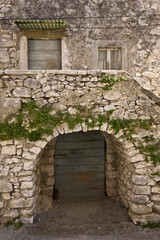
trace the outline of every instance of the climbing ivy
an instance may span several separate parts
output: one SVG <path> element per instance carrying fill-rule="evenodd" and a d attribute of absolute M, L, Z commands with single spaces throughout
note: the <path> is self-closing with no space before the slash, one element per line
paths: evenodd
<path fill-rule="evenodd" d="M 113 110 L 108 111 L 104 114 L 96 114 L 91 110 L 89 110 L 85 107 L 78 106 L 76 109 L 76 113 L 72 114 L 68 111 L 63 112 L 57 111 L 58 112 L 53 111 L 53 107 L 50 105 L 39 108 L 37 104 L 32 100 L 28 101 L 30 102 L 21 103 L 21 107 L 17 113 L 9 115 L 4 122 L 0 122 L 0 140 L 19 139 L 23 138 L 28 139 L 31 141 L 36 141 L 42 139 L 45 134 L 49 135 L 53 135 L 53 129 L 62 124 L 67 122 L 69 129 L 73 129 L 79 124 L 85 124 L 88 128 L 101 127 L 106 122 L 114 132 L 114 134 L 118 134 L 122 130 L 121 138 L 125 138 L 133 143 L 136 149 L 137 149 L 146 156 L 146 161 L 151 161 L 155 164 L 160 161 L 160 141 L 156 140 L 153 136 L 145 137 L 140 141 L 136 144 L 134 139 L 133 134 L 136 134 L 136 130 L 141 128 L 147 130 L 151 129 L 154 125 L 154 119 L 147 120 L 137 119 L 113 119 L 112 116 Z M 51 113 L 56 112 L 54 114 Z"/>
<path fill-rule="evenodd" d="M 77 107 L 77 112 L 75 115 L 71 115 L 68 111 L 64 112 L 57 111 L 54 115 L 51 114 L 52 106 L 46 106 L 39 108 L 33 100 L 30 101 L 25 103 L 21 103 L 21 107 L 16 114 L 12 114 L 7 117 L 4 122 L 0 122 L 0 140 L 18 139 L 23 138 L 27 138 L 31 141 L 36 141 L 41 139 L 45 134 L 49 135 L 53 135 L 53 128 L 57 127 L 63 123 L 67 123 L 69 128 L 69 129 L 73 129 L 76 125 L 84 123 L 90 128 L 92 128 L 96 126 L 100 127 L 103 123 L 109 121 L 109 117 L 113 111 L 110 111 L 105 114 L 98 114 L 98 116 L 94 116 L 94 115 L 91 111 L 87 111 L 87 108 Z"/>

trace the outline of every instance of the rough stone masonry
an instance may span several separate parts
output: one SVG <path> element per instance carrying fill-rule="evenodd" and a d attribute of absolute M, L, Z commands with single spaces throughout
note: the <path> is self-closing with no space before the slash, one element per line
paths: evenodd
<path fill-rule="evenodd" d="M 35 100 L 40 107 L 51 103 L 56 110 L 64 111 L 68 110 L 73 115 L 77 105 L 85 106 L 89 109 L 94 107 L 95 114 L 104 113 L 113 108 L 113 118 L 128 119 L 150 119 L 153 115 L 157 124 L 149 131 L 140 129 L 134 136 L 136 143 L 143 137 L 153 134 L 157 141 L 160 137 L 159 117 L 160 113 L 159 101 L 160 91 L 160 27 L 159 23 L 160 9 L 158 0 L 112 0 L 59 1 L 57 2 L 48 0 L 44 1 L 26 0 L 2 1 L 0 3 L 0 113 L 2 122 L 10 113 L 16 112 L 20 107 L 22 101 Z M 23 139 L 19 140 L 0 141 L 0 216 L 2 222 L 17 216 L 21 216 L 23 221 L 32 223 L 36 212 L 46 209 L 46 201 L 48 206 L 52 200 L 51 196 L 54 184 L 54 144 L 58 135 L 72 132 L 66 124 L 62 125 L 53 130 L 53 136 L 47 136 L 41 141 L 32 142 Z M 119 198 L 128 210 L 129 215 L 134 222 L 160 221 L 160 177 L 153 173 L 160 173 L 160 165 L 155 166 L 150 162 L 146 162 L 144 155 L 134 148 L 133 144 L 121 138 L 121 134 L 115 135 L 106 123 L 100 128 L 88 129 L 85 124 L 75 126 L 73 132 L 95 130 L 102 132 L 107 143 L 106 164 L 106 191 L 108 196 L 115 200 Z M 67 23 L 65 33 L 62 37 L 62 70 L 27 70 L 27 53 L 26 38 L 14 22 L 18 19 L 64 19 Z M 124 53 L 122 71 L 105 72 L 115 74 L 125 74 L 127 81 L 116 84 L 112 91 L 104 91 L 100 79 L 101 71 L 97 71 L 97 52 L 99 46 L 114 46 L 121 46 Z M 41 179 L 45 173 L 46 177 L 46 186 Z"/>
<path fill-rule="evenodd" d="M 126 76 L 128 80 L 119 83 L 115 85 L 112 91 L 104 91 L 100 78 L 102 72 L 84 71 L 57 71 L 53 70 L 43 71 L 31 71 L 7 70 L 2 73 L 3 86 L 1 89 L 3 94 L 2 101 L 5 107 L 1 109 L 1 116 L 5 116 L 7 112 L 3 110 L 16 111 L 20 105 L 20 101 L 25 101 L 33 98 L 39 106 L 43 106 L 49 103 L 53 104 L 55 110 L 63 111 L 68 110 L 72 115 L 76 110 L 76 106 L 86 106 L 89 110 L 91 107 L 96 114 L 100 114 L 112 109 L 114 110 L 112 117 L 123 119 L 150 119 L 153 115 L 157 122 L 157 125 L 149 131 L 141 129 L 134 136 L 134 141 L 137 142 L 143 137 L 153 134 L 156 139 L 159 139 L 159 117 L 160 107 L 152 100 L 142 92 L 142 88 L 132 79 Z M 23 221 L 32 222 L 37 211 L 41 211 L 52 204 L 52 197 L 54 182 L 54 146 L 56 138 L 59 134 L 66 134 L 72 132 L 65 123 L 54 129 L 53 136 L 45 136 L 42 141 L 31 142 L 27 140 L 10 140 L 0 142 L 1 148 L 1 159 L 0 166 L 1 182 L 0 186 L 1 198 L 1 212 L 2 220 L 18 216 L 22 216 Z M 135 149 L 134 145 L 122 138 L 120 133 L 115 135 L 113 130 L 107 124 L 103 124 L 100 128 L 96 127 L 89 130 L 85 124 L 79 124 L 73 130 L 73 132 L 94 130 L 101 131 L 105 138 L 107 144 L 106 159 L 106 191 L 108 196 L 115 200 L 119 197 L 124 205 L 128 208 L 131 219 L 135 222 L 139 221 L 143 222 L 160 220 L 160 210 L 159 206 L 160 196 L 160 177 L 153 174 L 160 171 L 159 164 L 155 167 L 151 162 L 147 163 L 145 160 L 145 156 Z M 115 70 L 114 75 L 120 72 Z M 42 176 L 46 176 L 45 181 L 43 180 Z"/>

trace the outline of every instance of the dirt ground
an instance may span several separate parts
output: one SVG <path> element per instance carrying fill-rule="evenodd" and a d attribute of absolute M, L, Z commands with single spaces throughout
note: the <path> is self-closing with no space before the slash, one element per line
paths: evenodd
<path fill-rule="evenodd" d="M 160 240 L 160 228 L 152 229 L 146 228 L 142 228 L 133 224 L 130 219 L 125 208 L 121 204 L 120 202 L 115 202 L 109 199 L 91 200 L 83 200 L 55 202 L 54 203 L 52 208 L 42 214 L 38 214 L 35 220 L 34 224 L 23 226 L 20 230 L 15 230 L 11 227 L 7 228 L 1 225 L 0 228 L 0 240 L 118 240 Z"/>

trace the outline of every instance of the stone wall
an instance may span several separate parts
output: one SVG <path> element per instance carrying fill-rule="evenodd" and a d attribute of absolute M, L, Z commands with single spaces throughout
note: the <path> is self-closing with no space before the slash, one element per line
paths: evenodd
<path fill-rule="evenodd" d="M 73 132 L 97 130 L 102 132 L 105 137 L 108 148 L 106 155 L 106 191 L 109 196 L 114 199 L 120 198 L 123 204 L 127 207 L 132 220 L 135 222 L 160 221 L 160 209 L 159 205 L 160 195 L 160 177 L 153 174 L 156 172 L 160 173 L 160 165 L 155 166 L 150 162 L 145 162 L 145 156 L 136 149 L 132 143 L 121 138 L 122 132 L 115 134 L 113 129 L 106 123 L 99 127 L 89 128 L 84 124 L 79 124 L 71 131 L 66 123 L 62 123 L 61 125 L 53 129 L 53 136 L 44 136 L 43 140 L 34 142 L 27 140 L 9 140 L 0 142 L 0 211 L 1 221 L 5 221 L 10 218 L 20 215 L 24 222 L 32 222 L 38 207 L 42 200 L 40 195 L 44 195 L 47 202 L 52 195 L 54 180 L 54 170 L 53 149 L 56 138 L 59 134 L 65 134 Z M 147 95 L 143 93 L 143 89 L 131 78 L 124 71 L 107 71 L 102 73 L 124 75 L 127 80 L 116 83 L 111 91 L 107 91 L 103 89 L 104 85 L 101 81 L 101 71 L 49 71 L 36 71 L 8 70 L 0 72 L 1 76 L 0 84 L 1 98 L 1 110 L 0 115 L 2 120 L 10 113 L 16 112 L 22 102 L 32 99 L 41 107 L 49 103 L 53 104 L 53 115 L 56 110 L 67 111 L 74 115 L 77 106 L 85 106 L 96 114 L 103 114 L 112 109 L 115 111 L 111 114 L 113 118 L 128 119 L 140 119 L 145 120 L 154 117 L 155 121 L 153 127 L 149 130 L 140 129 L 133 135 L 135 144 L 144 137 L 153 135 L 158 140 L 160 137 L 160 107 L 156 97 L 152 94 Z M 45 187 L 52 191 L 47 193 Z M 49 169 L 53 170 L 51 175 Z M 45 175 L 45 186 L 43 179 Z"/>
<path fill-rule="evenodd" d="M 5 18 L 9 17 L 8 16 L 8 13 L 13 6 L 14 2 L 14 0 L 1 0 L 0 3 L 0 19 Z"/>
<path fill-rule="evenodd" d="M 160 96 L 160 65 L 159 61 L 160 49 L 160 42 L 159 38 L 160 34 L 159 19 L 160 9 L 158 0 L 116 0 L 112 1 L 104 0 L 90 0 L 82 1 L 76 0 L 61 1 L 54 3 L 50 0 L 43 1 L 29 0 L 16 0 L 14 5 L 10 10 L 6 16 L 5 12 L 11 7 L 11 1 L 2 1 L 2 6 L 5 4 L 1 9 L 3 15 L 1 21 L 2 40 L 1 51 L 2 55 L 0 69 L 13 69 L 24 68 L 19 64 L 20 52 L 20 37 L 24 35 L 18 29 L 14 21 L 16 19 L 65 19 L 67 22 L 66 32 L 64 41 L 65 47 L 65 65 L 65 69 L 70 69 L 85 70 L 97 68 L 97 61 L 94 56 L 98 50 L 96 46 L 101 46 L 102 42 L 105 46 L 112 45 L 119 45 L 125 48 L 127 53 L 126 60 L 124 65 L 126 70 L 143 86 L 151 91 L 158 96 Z"/>
<path fill-rule="evenodd" d="M 53 201 L 54 187 L 55 180 L 54 173 L 54 149 L 56 138 L 55 138 L 49 142 L 45 147 L 41 156 L 40 160 L 38 164 L 37 171 L 37 207 L 36 205 L 37 212 L 42 212 L 50 208 Z"/>

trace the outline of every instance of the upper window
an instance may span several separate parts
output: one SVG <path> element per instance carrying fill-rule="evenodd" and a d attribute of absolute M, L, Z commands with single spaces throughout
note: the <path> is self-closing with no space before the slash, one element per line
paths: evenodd
<path fill-rule="evenodd" d="M 102 70 L 121 70 L 122 68 L 122 59 L 121 48 L 115 47 L 108 47 L 106 48 L 98 48 L 98 68 Z"/>
<path fill-rule="evenodd" d="M 20 53 L 19 66 L 21 69 L 42 70 L 57 70 L 66 68 L 67 56 L 66 52 L 64 51 L 65 45 L 65 37 L 66 33 L 65 29 L 66 25 L 66 20 L 51 20 L 53 19 L 47 20 L 37 20 L 39 19 L 26 20 L 16 20 L 15 22 L 19 28 L 21 37 L 20 40 Z"/>
<path fill-rule="evenodd" d="M 28 69 L 37 70 L 58 69 L 62 69 L 61 56 L 61 40 L 59 39 L 29 39 L 28 42 Z"/>

